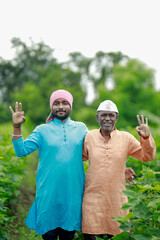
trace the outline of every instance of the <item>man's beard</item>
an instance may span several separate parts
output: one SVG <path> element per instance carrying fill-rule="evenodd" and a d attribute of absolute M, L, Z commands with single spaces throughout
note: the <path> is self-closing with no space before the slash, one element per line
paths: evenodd
<path fill-rule="evenodd" d="M 65 115 L 61 116 L 57 115 L 57 112 L 60 112 L 58 111 L 56 112 L 52 112 L 52 116 L 60 120 L 64 120 L 67 119 L 70 114 L 70 111 L 66 112 L 67 111 L 63 111 L 65 112 Z M 62 111 L 61 110 L 61 112 L 62 112 Z"/>

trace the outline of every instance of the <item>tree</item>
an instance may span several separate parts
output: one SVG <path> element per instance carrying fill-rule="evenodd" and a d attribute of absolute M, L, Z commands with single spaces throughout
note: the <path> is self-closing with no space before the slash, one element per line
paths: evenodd
<path fill-rule="evenodd" d="M 117 64 L 113 66 L 112 73 L 112 78 L 114 79 L 115 87 L 112 93 L 116 102 L 118 103 L 120 113 L 123 117 L 123 127 L 125 127 L 128 122 L 132 122 L 132 126 L 136 126 L 137 122 L 136 118 L 136 114 L 139 114 L 140 111 L 147 110 L 152 113 L 152 104 L 157 105 L 157 104 L 154 100 L 157 94 L 155 90 L 154 79 L 154 70 L 148 67 L 143 63 L 138 60 L 134 59 L 130 59 L 123 65 Z"/>
<path fill-rule="evenodd" d="M 29 46 L 18 38 L 13 38 L 12 41 L 13 48 L 15 49 L 15 56 L 12 60 L 8 61 L 0 59 L 0 103 L 2 104 L 3 116 L 0 121 L 4 121 L 7 110 L 9 104 L 13 105 L 15 101 L 22 101 L 27 115 L 37 124 L 45 121 L 46 117 L 50 110 L 48 104 L 51 93 L 58 89 L 65 89 L 72 92 L 74 98 L 73 105 L 73 111 L 70 113 L 72 118 L 79 121 L 83 121 L 91 127 L 97 126 L 95 116 L 98 105 L 104 100 L 109 99 L 113 101 L 117 104 L 120 114 L 117 127 L 125 128 L 129 125 L 135 126 L 137 124 L 136 115 L 144 110 L 154 114 L 160 116 L 160 110 L 159 106 L 160 96 L 159 92 L 156 92 L 155 87 L 154 70 L 150 68 L 140 61 L 135 59 L 131 59 L 127 56 L 120 52 L 112 52 L 106 53 L 101 51 L 96 53 L 94 57 L 90 58 L 84 56 L 79 52 L 70 53 L 70 58 L 67 62 L 59 63 L 53 56 L 53 50 L 49 46 L 42 42 L 36 43 L 31 42 Z M 87 103 L 86 100 L 91 91 L 91 86 L 93 94 L 93 102 Z"/>
<path fill-rule="evenodd" d="M 31 81 L 35 84 L 39 84 L 40 79 L 41 69 L 45 69 L 52 64 L 56 62 L 52 55 L 53 51 L 50 47 L 46 45 L 42 42 L 40 42 L 36 44 L 32 42 L 30 46 L 28 46 L 18 38 L 13 38 L 12 41 L 12 46 L 15 50 L 15 56 L 12 60 L 8 61 L 4 60 L 1 57 L 0 62 L 0 89 L 2 93 L 2 101 L 8 103 L 11 101 L 10 94 L 15 91 L 20 91 L 23 86 L 29 81 Z"/>
<path fill-rule="evenodd" d="M 36 123 L 44 122 L 49 111 L 49 98 L 52 92 L 58 89 L 63 88 L 72 92 L 74 99 L 74 110 L 76 110 L 72 112 L 73 117 L 76 111 L 79 111 L 79 108 L 85 104 L 85 93 L 81 87 L 81 73 L 72 71 L 70 68 L 64 66 L 65 64 L 56 62 L 58 61 L 53 57 L 53 50 L 48 46 L 42 42 L 34 44 L 32 41 L 30 46 L 27 45 L 19 39 L 16 38 L 12 39 L 13 48 L 15 48 L 15 56 L 13 60 L 7 61 L 1 59 L 0 70 L 0 80 L 1 100 L 6 106 L 10 104 L 12 105 L 16 101 L 21 101 L 25 107 L 25 111 L 28 116 Z"/>

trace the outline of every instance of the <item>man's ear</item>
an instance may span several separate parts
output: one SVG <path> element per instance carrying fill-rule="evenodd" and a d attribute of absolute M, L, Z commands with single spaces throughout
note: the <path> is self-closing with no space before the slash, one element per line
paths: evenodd
<path fill-rule="evenodd" d="M 119 121 L 118 120 L 119 115 L 120 114 L 116 113 L 116 121 L 115 122 Z"/>
<path fill-rule="evenodd" d="M 99 114 L 97 112 L 96 117 L 96 119 L 99 124 Z"/>

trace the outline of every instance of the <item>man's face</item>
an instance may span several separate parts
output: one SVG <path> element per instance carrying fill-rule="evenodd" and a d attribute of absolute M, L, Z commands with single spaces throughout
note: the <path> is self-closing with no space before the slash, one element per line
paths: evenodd
<path fill-rule="evenodd" d="M 53 104 L 52 109 L 52 113 L 54 117 L 61 120 L 65 120 L 70 115 L 71 109 L 70 104 L 64 99 L 57 99 Z"/>
<path fill-rule="evenodd" d="M 109 133 L 113 131 L 114 129 L 115 123 L 117 122 L 118 118 L 118 114 L 116 112 L 108 111 L 101 111 L 97 113 L 97 121 L 99 124 L 102 130 Z"/>

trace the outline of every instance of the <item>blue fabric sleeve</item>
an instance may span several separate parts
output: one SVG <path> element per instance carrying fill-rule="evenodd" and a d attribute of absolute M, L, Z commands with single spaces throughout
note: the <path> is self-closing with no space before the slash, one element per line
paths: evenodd
<path fill-rule="evenodd" d="M 40 136 L 38 128 L 38 126 L 24 141 L 23 138 L 19 138 L 18 140 L 14 140 L 12 139 L 13 144 L 16 156 L 20 157 L 29 155 L 31 153 L 38 149 L 40 146 Z"/>
<path fill-rule="evenodd" d="M 81 123 L 83 134 L 84 132 L 84 137 L 89 131 L 87 127 L 84 123 Z"/>

